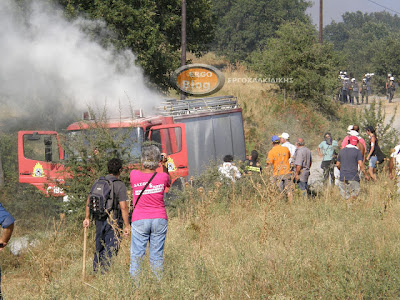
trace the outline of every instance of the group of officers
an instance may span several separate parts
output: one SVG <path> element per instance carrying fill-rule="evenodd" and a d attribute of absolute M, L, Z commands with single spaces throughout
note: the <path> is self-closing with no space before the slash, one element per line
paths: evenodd
<path fill-rule="evenodd" d="M 349 103 L 350 104 L 355 104 L 360 105 L 359 96 L 361 93 L 361 104 L 363 104 L 365 99 L 365 103 L 368 104 L 368 98 L 372 91 L 371 86 L 371 79 L 374 73 L 367 73 L 362 80 L 361 87 L 355 78 L 349 78 L 346 71 L 340 71 L 339 78 L 341 85 L 340 90 L 338 94 L 338 98 L 341 103 L 345 104 Z"/>
<path fill-rule="evenodd" d="M 365 74 L 360 86 L 355 78 L 350 79 L 346 71 L 340 71 L 338 78 L 340 82 L 340 89 L 338 93 L 338 99 L 341 103 L 346 104 L 351 104 L 356 105 L 363 104 L 365 99 L 365 103 L 368 104 L 368 97 L 372 94 L 371 81 L 372 77 L 376 74 L 370 73 Z M 387 76 L 385 84 L 386 96 L 390 104 L 392 101 L 394 96 L 395 88 L 395 79 L 390 72 Z M 360 104 L 359 97 L 361 93 L 361 102 Z"/>

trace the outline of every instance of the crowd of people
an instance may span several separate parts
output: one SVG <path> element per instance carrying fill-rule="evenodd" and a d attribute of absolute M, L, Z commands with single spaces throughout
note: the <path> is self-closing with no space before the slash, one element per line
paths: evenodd
<path fill-rule="evenodd" d="M 347 135 L 341 140 L 334 140 L 329 132 L 324 133 L 323 140 L 316 149 L 317 154 L 321 157 L 322 181 L 324 186 L 328 184 L 338 186 L 341 196 L 347 200 L 355 199 L 360 191 L 360 182 L 362 178 L 373 181 L 377 179 L 376 174 L 377 166 L 385 161 L 385 156 L 379 145 L 379 141 L 374 128 L 370 126 L 365 127 L 365 132 L 368 137 L 367 143 L 360 134 L 360 126 L 351 124 L 347 129 Z M 266 161 L 267 167 L 271 167 L 273 171 L 272 180 L 279 190 L 287 196 L 288 202 L 293 202 L 293 192 L 297 187 L 305 196 L 310 194 L 308 181 L 313 160 L 311 152 L 306 146 L 303 138 L 298 138 L 294 146 L 290 141 L 290 135 L 284 131 L 280 136 L 274 134 L 271 138 L 272 148 L 268 153 Z M 258 152 L 253 149 L 252 154 L 241 168 L 236 167 L 232 162 L 234 157 L 227 155 L 224 159 L 224 163 L 219 169 L 221 178 L 227 178 L 233 182 L 241 177 L 242 173 L 254 172 L 261 173 L 262 169 L 258 160 Z M 389 166 L 389 172 L 390 178 L 400 177 L 400 144 L 394 150 L 390 157 Z M 400 182 L 398 186 L 400 192 Z"/>
<path fill-rule="evenodd" d="M 362 79 L 361 84 L 354 78 L 350 78 L 346 72 L 340 71 L 338 78 L 340 82 L 340 88 L 337 95 L 337 99 L 343 104 L 347 104 L 347 103 L 355 105 L 364 104 L 364 98 L 365 100 L 365 104 L 368 104 L 368 99 L 372 92 L 371 80 L 375 73 L 366 73 Z M 386 80 L 385 85 L 386 96 L 390 104 L 394 97 L 394 93 L 396 89 L 396 84 L 394 76 L 390 73 L 389 73 Z M 359 100 L 361 95 L 361 101 Z"/>
<path fill-rule="evenodd" d="M 356 105 L 363 104 L 365 99 L 365 103 L 368 104 L 368 97 L 372 94 L 371 81 L 373 75 L 374 77 L 374 73 L 366 73 L 362 81 L 360 86 L 356 78 L 349 78 L 347 72 L 340 71 L 339 77 L 338 78 L 340 82 L 340 88 L 338 94 L 338 99 L 341 103 L 345 104 L 347 103 Z M 361 102 L 359 102 L 361 93 Z"/>

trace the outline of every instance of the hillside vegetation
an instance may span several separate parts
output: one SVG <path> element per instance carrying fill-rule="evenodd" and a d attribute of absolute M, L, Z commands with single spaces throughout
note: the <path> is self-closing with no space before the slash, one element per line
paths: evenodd
<path fill-rule="evenodd" d="M 165 253 L 165 272 L 162 280 L 158 283 L 150 272 L 147 256 L 140 279 L 134 283 L 128 272 L 130 243 L 128 239 L 123 240 L 121 250 L 108 274 L 92 274 L 95 227 L 89 228 L 85 279 L 82 283 L 83 230 L 81 225 L 84 207 L 72 214 L 63 211 L 60 199 L 44 197 L 33 189 L 15 184 L 2 189 L 0 197 L 3 203 L 17 219 L 14 240 L 24 236 L 36 242 L 15 257 L 7 247 L 0 258 L 3 274 L 3 290 L 8 299 L 96 299 L 100 297 L 110 299 L 220 299 L 395 298 L 399 293 L 399 281 L 400 243 L 398 239 L 400 205 L 396 196 L 394 183 L 382 172 L 377 183 L 362 183 L 362 193 L 357 201 L 347 204 L 339 195 L 337 188 L 327 188 L 307 200 L 297 193 L 293 204 L 288 204 L 284 196 L 279 194 L 269 180 L 271 174 L 267 171 L 261 176 L 246 176 L 235 185 L 221 184 L 215 168 L 211 168 L 207 173 L 193 183 L 188 183 L 186 188 L 168 208 L 169 224 Z M 258 83 L 227 84 L 219 93 L 236 95 L 243 109 L 248 150 L 256 147 L 264 157 L 270 148 L 270 136 L 287 130 L 293 137 L 304 136 L 312 149 L 320 140 L 320 136 L 327 130 L 342 135 L 344 125 L 334 119 L 330 120 L 310 105 L 283 98 L 274 85 Z M 227 78 L 249 78 L 257 76 L 240 64 L 232 65 L 210 53 L 203 60 L 225 65 L 224 73 Z"/>
<path fill-rule="evenodd" d="M 361 195 L 356 202 L 347 203 L 340 198 L 337 189 L 327 189 L 310 200 L 297 195 L 293 205 L 287 204 L 270 183 L 267 172 L 262 178 L 248 177 L 238 182 L 237 186 L 211 184 L 214 179 L 211 172 L 203 179 L 208 183 L 203 189 L 187 186 L 183 202 L 168 209 L 169 224 L 165 253 L 165 271 L 163 279 L 158 283 L 152 276 L 146 259 L 140 279 L 135 282 L 128 275 L 129 257 L 129 240 L 123 241 L 119 256 L 115 258 L 112 268 L 107 274 L 91 274 L 91 261 L 94 248 L 94 226 L 89 229 L 86 268 L 88 272 L 84 282 L 81 282 L 83 233 L 80 220 L 61 217 L 53 219 L 48 216 L 47 236 L 39 238 L 37 245 L 15 257 L 7 251 L 1 257 L 4 274 L 3 287 L 8 299 L 95 299 L 100 297 L 110 299 L 185 299 L 189 298 L 212 299 L 259 299 L 396 298 L 399 293 L 400 244 L 398 239 L 400 204 L 395 198 L 395 188 L 393 183 L 382 178 L 375 184 L 363 183 Z M 21 230 L 21 222 L 17 221 L 17 237 Z M 12 202 L 7 200 L 6 205 L 12 208 Z M 26 198 L 25 204 L 34 204 Z"/>

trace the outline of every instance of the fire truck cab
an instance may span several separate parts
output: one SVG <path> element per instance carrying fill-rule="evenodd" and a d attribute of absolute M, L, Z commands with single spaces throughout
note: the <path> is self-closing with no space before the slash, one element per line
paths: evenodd
<path fill-rule="evenodd" d="M 237 159 L 245 160 L 245 145 L 242 114 L 242 110 L 233 96 L 226 96 L 187 100 L 168 100 L 157 108 L 157 115 L 149 117 L 143 117 L 141 113 L 135 118 L 112 120 L 107 121 L 108 129 L 135 128 L 130 134 L 131 151 L 135 155 L 140 156 L 142 142 L 149 140 L 161 144 L 161 151 L 167 154 L 169 158 L 167 163 L 173 185 L 182 183 L 186 178 L 201 174 L 212 161 L 221 161 L 224 155 L 231 154 Z M 18 139 L 19 182 L 32 184 L 40 190 L 49 195 L 60 196 L 64 195 L 63 189 L 58 186 L 64 181 L 63 172 L 64 151 L 60 142 L 59 134 L 54 131 L 19 131 Z M 89 123 L 95 121 L 82 121 L 71 124 L 67 129 L 67 134 L 78 134 L 82 131 L 94 127 Z"/>

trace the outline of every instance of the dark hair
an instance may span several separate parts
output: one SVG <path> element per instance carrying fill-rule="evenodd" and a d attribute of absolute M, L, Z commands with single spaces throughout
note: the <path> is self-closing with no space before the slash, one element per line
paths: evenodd
<path fill-rule="evenodd" d="M 231 155 L 225 155 L 223 159 L 224 162 L 232 162 L 233 160 L 233 156 Z"/>
<path fill-rule="evenodd" d="M 112 158 L 107 164 L 108 172 L 113 175 L 117 175 L 119 174 L 121 169 L 122 169 L 122 162 L 121 160 L 117 158 Z"/>
<path fill-rule="evenodd" d="M 330 132 L 326 132 L 324 135 L 324 139 L 328 134 L 330 138 L 331 136 L 332 138 L 332 136 Z"/>
<path fill-rule="evenodd" d="M 367 126 L 366 129 L 365 127 L 366 131 L 370 131 L 371 133 L 375 134 L 375 128 L 374 130 L 373 126 L 369 126 L 371 125 Z"/>
<path fill-rule="evenodd" d="M 359 126 L 357 125 L 353 125 L 353 130 L 354 130 L 358 132 L 359 132 Z"/>
<path fill-rule="evenodd" d="M 258 152 L 256 150 L 252 150 L 251 153 L 251 158 L 253 161 L 257 161 L 259 153 L 258 155 Z"/>

